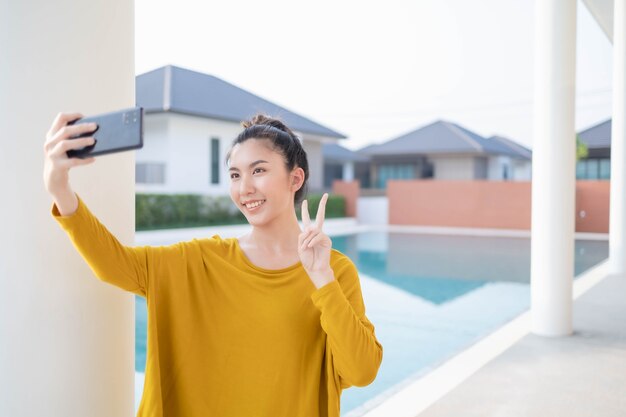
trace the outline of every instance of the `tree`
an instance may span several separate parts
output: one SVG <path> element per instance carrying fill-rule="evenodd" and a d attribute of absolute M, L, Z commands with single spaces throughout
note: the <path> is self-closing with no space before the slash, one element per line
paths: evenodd
<path fill-rule="evenodd" d="M 586 144 L 581 140 L 579 135 L 577 133 L 576 138 L 576 159 L 577 161 L 588 156 L 588 148 Z"/>

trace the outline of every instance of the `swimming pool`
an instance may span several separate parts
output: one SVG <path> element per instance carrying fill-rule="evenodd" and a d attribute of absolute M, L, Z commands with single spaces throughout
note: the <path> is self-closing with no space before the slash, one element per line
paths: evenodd
<path fill-rule="evenodd" d="M 383 360 L 376 380 L 367 387 L 351 387 L 343 392 L 341 406 L 342 416 L 357 417 L 407 384 L 495 330 L 530 307 L 530 239 L 516 237 L 453 236 L 445 235 L 370 231 L 332 237 L 333 247 L 348 255 L 358 267 L 367 316 L 374 325 L 377 337 L 384 347 Z M 579 240 L 575 242 L 575 276 L 580 274 L 608 257 L 608 242 L 604 240 Z M 136 296 L 136 372 L 143 373 L 145 366 L 146 344 L 146 307 L 144 298 Z"/>

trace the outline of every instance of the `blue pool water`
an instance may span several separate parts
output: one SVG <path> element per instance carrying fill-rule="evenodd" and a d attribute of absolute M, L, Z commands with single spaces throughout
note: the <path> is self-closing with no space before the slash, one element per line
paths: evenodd
<path fill-rule="evenodd" d="M 408 381 L 421 375 L 482 338 L 529 308 L 530 296 L 530 238 L 455 236 L 380 232 L 365 232 L 349 235 L 332 237 L 333 247 L 348 255 L 358 267 L 367 315 L 375 327 L 376 336 L 383 346 L 383 360 L 376 380 L 367 387 L 351 387 L 343 392 L 341 405 L 342 415 L 356 416 L 367 409 L 366 402 L 374 403 L 381 400 Z M 580 274 L 608 257 L 608 241 L 577 240 L 575 244 L 575 276 Z M 146 307 L 144 298 L 136 297 L 136 370 L 143 373 L 145 366 L 146 344 Z"/>

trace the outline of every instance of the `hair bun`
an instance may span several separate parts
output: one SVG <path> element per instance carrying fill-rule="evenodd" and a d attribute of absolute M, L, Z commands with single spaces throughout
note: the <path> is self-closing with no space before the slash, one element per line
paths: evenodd
<path fill-rule="evenodd" d="M 280 120 L 261 113 L 258 113 L 249 120 L 244 121 L 241 123 L 244 128 L 248 128 L 252 126 L 261 125 L 270 126 L 278 129 L 291 135 L 294 135 L 292 131 Z"/>

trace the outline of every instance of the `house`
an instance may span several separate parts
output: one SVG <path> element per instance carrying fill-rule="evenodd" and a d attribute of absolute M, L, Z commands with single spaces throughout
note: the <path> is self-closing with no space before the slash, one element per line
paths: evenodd
<path fill-rule="evenodd" d="M 610 119 L 579 132 L 578 137 L 587 145 L 588 151 L 587 157 L 577 161 L 576 170 L 576 179 L 610 179 L 610 163 L 611 135 L 612 121 Z"/>
<path fill-rule="evenodd" d="M 144 147 L 136 152 L 136 191 L 156 193 L 196 193 L 216 195 L 229 195 L 229 181 L 224 160 L 232 141 L 242 130 L 241 121 L 249 118 L 260 111 L 283 120 L 301 139 L 308 156 L 310 172 L 309 190 L 315 192 L 323 187 L 322 143 L 334 143 L 346 136 L 301 115 L 291 111 L 214 76 L 174 66 L 168 65 L 136 76 L 136 105 L 144 108 Z"/>
<path fill-rule="evenodd" d="M 360 187 L 369 188 L 370 174 L 370 166 L 369 168 L 370 157 L 351 150 L 335 143 L 329 143 L 323 145 L 322 153 L 324 162 L 324 187 L 328 189 L 332 187 L 332 182 L 336 179 L 347 181 L 360 180 Z"/>
<path fill-rule="evenodd" d="M 414 179 L 425 178 L 453 180 L 470 180 L 475 179 L 498 180 L 531 180 L 531 151 L 519 144 L 507 138 L 496 136 L 485 138 L 457 124 L 447 121 L 439 120 L 425 126 L 383 143 L 370 145 L 356 152 L 370 160 L 366 163 L 359 159 L 355 171 L 355 177 L 369 176 L 369 185 L 373 188 L 386 188 L 387 179 Z M 350 162 L 351 154 L 341 153 L 328 146 L 329 154 L 335 154 L 335 165 Z M 368 173 L 363 173 L 363 166 L 367 166 Z"/>

